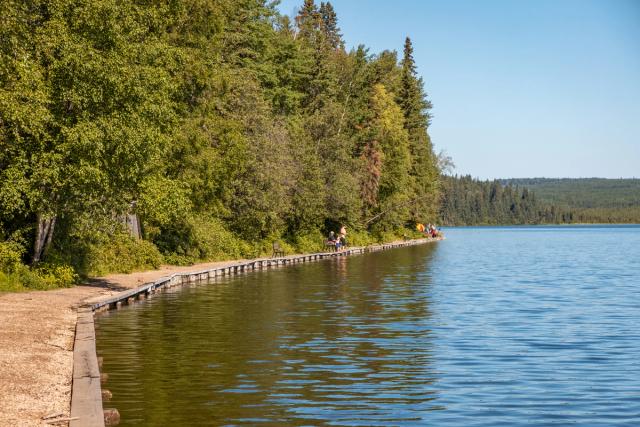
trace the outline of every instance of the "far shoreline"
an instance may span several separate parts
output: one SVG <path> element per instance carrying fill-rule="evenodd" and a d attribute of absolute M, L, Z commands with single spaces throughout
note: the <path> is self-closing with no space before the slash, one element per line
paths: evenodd
<path fill-rule="evenodd" d="M 594 226 L 601 227 L 640 226 L 640 223 L 559 223 L 555 224 L 506 224 L 508 225 L 493 224 L 460 225 L 440 225 L 440 229 L 455 228 L 488 228 L 492 227 L 497 228 L 507 228 L 530 227 L 584 227 Z"/>

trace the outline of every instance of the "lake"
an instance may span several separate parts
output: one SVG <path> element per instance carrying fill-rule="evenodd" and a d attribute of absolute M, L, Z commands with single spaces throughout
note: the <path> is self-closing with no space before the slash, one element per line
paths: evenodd
<path fill-rule="evenodd" d="M 135 305 L 96 316 L 97 351 L 110 378 L 104 387 L 112 391 L 113 399 L 104 406 L 119 409 L 123 425 L 179 426 L 257 425 L 400 426 L 427 425 L 447 426 L 640 425 L 640 226 L 564 226 L 554 227 L 446 228 L 446 241 L 239 275 L 212 283 L 176 288 Z"/>

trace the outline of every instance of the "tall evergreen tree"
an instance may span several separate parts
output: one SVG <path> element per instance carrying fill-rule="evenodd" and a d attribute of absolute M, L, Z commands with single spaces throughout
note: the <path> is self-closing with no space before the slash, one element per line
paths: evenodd
<path fill-rule="evenodd" d="M 438 201 L 438 177 L 439 173 L 437 161 L 428 131 L 430 116 L 429 112 L 432 106 L 424 91 L 422 79 L 417 76 L 417 71 L 413 55 L 413 48 L 411 40 L 407 37 L 404 44 L 403 58 L 401 62 L 401 75 L 400 88 L 398 96 L 398 102 L 402 109 L 404 117 L 404 124 L 409 136 L 409 143 L 412 159 L 411 174 L 414 178 L 414 191 L 417 202 L 412 209 L 412 214 L 415 220 L 424 220 L 435 213 Z"/>
<path fill-rule="evenodd" d="M 410 38 L 406 36 L 401 64 L 402 69 L 401 74 L 401 86 L 398 96 L 399 100 L 399 104 L 403 110 L 405 118 L 405 127 L 409 130 L 424 129 L 428 128 L 430 116 L 429 112 L 432 107 L 430 101 L 428 101 L 424 92 L 422 79 L 418 77 L 417 70 L 413 56 L 413 46 Z"/>
<path fill-rule="evenodd" d="M 321 2 L 319 10 L 321 18 L 321 28 L 323 35 L 324 41 L 331 50 L 344 49 L 344 43 L 338 25 L 338 19 L 333 7 L 330 2 Z"/>
<path fill-rule="evenodd" d="M 321 27 L 322 17 L 314 0 L 304 0 L 304 3 L 302 7 L 299 11 L 295 19 L 298 30 L 297 37 L 305 40 L 312 45 L 315 43 L 318 37 L 318 33 Z"/>

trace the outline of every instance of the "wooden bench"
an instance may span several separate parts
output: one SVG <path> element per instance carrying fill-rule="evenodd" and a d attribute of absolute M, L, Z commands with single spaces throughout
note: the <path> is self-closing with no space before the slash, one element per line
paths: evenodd
<path fill-rule="evenodd" d="M 273 242 L 273 243 L 272 247 L 273 251 L 272 257 L 284 256 L 284 251 L 281 247 L 279 243 L 280 242 Z"/>

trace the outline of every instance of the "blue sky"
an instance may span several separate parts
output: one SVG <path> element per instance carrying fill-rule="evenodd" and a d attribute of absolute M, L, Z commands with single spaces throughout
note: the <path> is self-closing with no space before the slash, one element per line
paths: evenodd
<path fill-rule="evenodd" d="M 337 12 L 341 29 L 348 48 L 364 43 L 374 54 L 386 49 L 401 51 L 405 35 L 413 39 L 416 63 L 434 107 L 430 131 L 436 151 L 443 149 L 454 158 L 457 173 L 484 178 L 529 177 L 640 177 L 640 0 L 542 0 L 534 1 L 500 0 L 470 1 L 395 0 L 333 0 L 332 4 Z M 302 0 L 283 0 L 279 6 L 281 13 L 290 14 L 302 4 Z"/>

